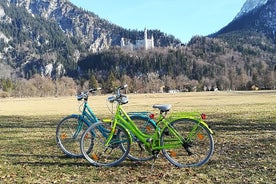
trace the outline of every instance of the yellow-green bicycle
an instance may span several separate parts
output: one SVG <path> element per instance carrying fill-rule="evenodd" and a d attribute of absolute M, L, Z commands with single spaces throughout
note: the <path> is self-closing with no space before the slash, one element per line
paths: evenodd
<path fill-rule="evenodd" d="M 130 119 L 127 113 L 123 110 L 122 105 L 128 101 L 126 96 L 120 93 L 121 90 L 127 87 L 127 85 L 119 87 L 116 91 L 116 95 L 109 97 L 108 101 L 112 103 L 117 103 L 116 113 L 112 123 L 99 122 L 92 125 L 83 133 L 80 144 L 82 153 L 87 160 L 92 164 L 96 166 L 115 166 L 122 162 L 127 156 L 131 149 L 132 143 L 139 144 L 139 149 L 135 150 L 138 155 L 140 151 L 143 155 L 145 152 L 155 160 L 160 152 L 162 152 L 166 159 L 174 165 L 178 167 L 189 167 L 200 166 L 208 162 L 212 155 L 214 150 L 213 132 L 203 120 L 206 118 L 205 114 L 200 114 L 197 116 L 189 113 L 173 119 L 166 117 L 172 105 L 154 105 L 153 108 L 159 109 L 160 113 L 156 123 L 156 127 L 153 133 L 149 134 L 139 129 L 133 120 Z M 104 136 L 101 130 L 104 128 L 109 130 Z M 85 151 L 92 148 L 91 152 Z"/>

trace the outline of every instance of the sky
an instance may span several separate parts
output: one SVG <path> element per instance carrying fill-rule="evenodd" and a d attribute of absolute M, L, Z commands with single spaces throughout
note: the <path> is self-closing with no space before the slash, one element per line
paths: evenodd
<path fill-rule="evenodd" d="M 167 34 L 172 35 L 179 39 L 184 43 L 187 43 L 194 36 L 206 36 L 218 31 L 232 21 L 241 9 L 246 0 L 69 0 L 75 5 L 96 14 L 101 18 L 105 19 L 112 23 L 127 29 L 144 30 L 144 28 L 151 29 L 156 29 Z"/>

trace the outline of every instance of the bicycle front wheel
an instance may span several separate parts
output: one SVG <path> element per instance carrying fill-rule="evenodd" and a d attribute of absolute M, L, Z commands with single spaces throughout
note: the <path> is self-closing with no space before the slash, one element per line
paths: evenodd
<path fill-rule="evenodd" d="M 164 148 L 162 151 L 164 156 L 173 164 L 178 167 L 193 167 L 200 166 L 206 163 L 211 157 L 213 153 L 214 149 L 214 143 L 212 135 L 206 127 L 195 120 L 186 118 L 182 118 L 174 121 L 169 124 L 175 129 L 182 138 L 180 140 L 167 128 L 165 128 L 161 135 L 161 144 Z"/>
<path fill-rule="evenodd" d="M 117 124 L 113 137 L 107 146 L 106 143 L 108 137 L 111 131 L 111 127 L 110 123 L 97 122 L 89 127 L 83 134 L 81 138 L 80 145 L 81 150 L 83 155 L 92 165 L 97 166 L 113 166 L 117 165 L 123 161 L 129 153 L 130 147 L 130 136 L 126 129 Z M 91 147 L 91 139 L 92 141 L 92 149 L 89 153 L 85 151 Z"/>
<path fill-rule="evenodd" d="M 70 115 L 61 120 L 58 125 L 56 129 L 56 139 L 57 143 L 60 148 L 67 156 L 74 157 L 82 157 L 82 154 L 80 148 L 80 142 L 81 136 L 83 133 L 88 127 L 88 125 L 80 116 L 76 115 Z"/>

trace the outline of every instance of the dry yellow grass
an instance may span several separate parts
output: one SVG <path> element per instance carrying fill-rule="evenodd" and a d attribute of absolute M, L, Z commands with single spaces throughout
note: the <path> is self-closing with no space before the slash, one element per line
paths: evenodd
<path fill-rule="evenodd" d="M 129 103 L 123 107 L 127 112 L 132 111 L 149 111 L 153 112 L 157 111 L 152 108 L 152 104 L 171 104 L 173 107 L 171 112 L 196 111 L 210 113 L 217 112 L 225 113 L 231 110 L 230 112 L 245 113 L 249 110 L 254 111 L 256 105 L 257 107 L 263 106 L 264 111 L 266 107 L 275 108 L 275 114 L 276 112 L 276 91 L 254 91 L 249 92 L 207 92 L 187 93 L 165 94 L 129 94 Z M 73 95 L 69 97 L 65 97 L 25 98 L 14 98 L 0 99 L 0 116 L 3 115 L 35 116 L 46 115 L 67 115 L 79 112 L 79 108 L 80 104 Z M 101 116 L 111 115 L 108 109 L 106 100 L 109 95 L 102 95 L 100 96 L 90 96 L 88 102 L 96 115 Z"/>
<path fill-rule="evenodd" d="M 0 148 L 0 183 L 119 183 L 213 183 L 217 184 L 226 183 L 276 183 L 276 148 L 275 143 L 276 131 L 276 91 L 252 91 L 250 92 L 213 92 L 166 94 L 129 94 L 129 104 L 124 106 L 126 111 L 156 111 L 152 109 L 152 104 L 169 103 L 173 105 L 172 112 L 192 111 L 207 112 L 207 122 L 214 132 L 215 150 L 210 162 L 199 168 L 175 168 L 161 156 L 156 160 L 153 171 L 151 167 L 152 161 L 137 163 L 126 160 L 117 167 L 97 168 L 92 166 L 84 159 L 66 158 L 54 140 L 56 127 L 62 116 L 78 112 L 79 103 L 74 97 L 42 98 L 32 98 L 16 99 L 12 98 L 0 99 L 0 127 L 1 131 Z M 107 95 L 90 97 L 89 103 L 98 116 L 109 114 L 106 104 Z"/>

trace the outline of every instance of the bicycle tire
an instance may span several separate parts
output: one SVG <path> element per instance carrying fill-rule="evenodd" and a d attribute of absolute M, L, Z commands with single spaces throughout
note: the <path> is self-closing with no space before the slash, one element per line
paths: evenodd
<path fill-rule="evenodd" d="M 70 157 L 74 157 L 78 158 L 83 156 L 80 149 L 80 142 L 81 136 L 85 130 L 89 127 L 89 124 L 83 119 L 82 119 L 80 115 L 70 115 L 61 120 L 57 126 L 56 131 L 56 141 L 58 145 L 63 152 L 65 154 Z"/>
<path fill-rule="evenodd" d="M 174 133 L 169 132 L 168 128 L 165 128 L 161 135 L 160 139 L 161 146 L 172 145 L 174 140 L 174 143 L 179 145 L 172 148 L 162 149 L 162 152 L 169 162 L 178 167 L 195 167 L 200 166 L 208 162 L 212 155 L 214 150 L 214 141 L 212 135 L 208 129 L 203 125 L 199 123 L 195 120 L 187 118 L 181 118 L 183 119 L 178 119 L 170 123 L 171 126 L 176 129 L 179 134 L 186 140 L 187 137 L 195 125 L 198 124 L 195 136 L 189 141 L 187 141 L 183 144 L 179 144 L 180 143 L 173 134 Z"/>
<path fill-rule="evenodd" d="M 117 125 L 115 131 L 114 135 L 108 146 L 105 145 L 107 138 L 110 133 L 111 127 L 110 123 L 97 122 L 91 125 L 83 134 L 81 138 L 80 144 L 80 148 L 83 155 L 92 165 L 97 166 L 115 166 L 122 162 L 127 156 L 129 152 L 130 148 L 131 141 L 130 140 L 130 136 L 128 132 L 123 126 Z M 87 146 L 91 147 L 89 140 L 92 140 L 92 151 L 89 153 L 86 152 Z M 105 131 L 104 133 L 101 131 Z M 105 130 L 110 130 L 108 131 Z"/>
<path fill-rule="evenodd" d="M 132 141 L 133 141 L 131 145 L 129 155 L 128 153 L 128 158 L 133 161 L 145 161 L 152 160 L 154 157 L 154 155 L 146 149 L 143 143 L 130 132 L 130 133 L 132 137 Z M 144 134 L 148 134 L 150 135 L 154 133 L 156 128 L 156 124 L 153 120 L 148 117 L 144 116 L 134 115 L 135 116 L 130 116 L 130 118 Z"/>

